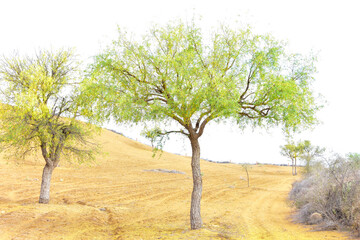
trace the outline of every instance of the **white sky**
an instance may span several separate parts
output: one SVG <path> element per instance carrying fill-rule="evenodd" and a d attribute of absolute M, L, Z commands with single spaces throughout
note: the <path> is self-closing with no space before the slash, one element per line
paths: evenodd
<path fill-rule="evenodd" d="M 314 131 L 301 134 L 298 138 L 311 140 L 314 144 L 326 147 L 342 154 L 349 152 L 360 152 L 359 141 L 360 132 L 359 115 L 359 96 L 360 78 L 358 73 L 360 50 L 360 25 L 359 3 L 355 0 L 328 1 L 314 0 L 291 1 L 287 0 L 234 0 L 208 1 L 184 0 L 180 1 L 160 0 L 143 1 L 137 0 L 103 0 L 99 1 L 81 0 L 65 0 L 61 1 L 47 0 L 0 0 L 0 54 L 7 55 L 16 49 L 21 53 L 32 53 L 41 48 L 75 47 L 81 58 L 85 60 L 97 53 L 117 36 L 117 25 L 127 28 L 129 32 L 142 34 L 154 23 L 164 23 L 175 18 L 190 20 L 194 15 L 202 17 L 201 24 L 205 27 L 216 26 L 219 21 L 235 26 L 240 25 L 239 21 L 250 23 L 256 31 L 261 33 L 270 32 L 278 39 L 287 40 L 291 49 L 296 52 L 307 53 L 312 49 L 320 52 L 315 84 L 316 91 L 322 94 L 329 103 L 318 115 L 323 124 L 317 127 Z M 253 132 L 249 130 L 242 132 L 229 125 L 216 125 L 212 124 L 205 129 L 205 134 L 201 137 L 202 157 L 218 161 L 287 163 L 287 159 L 279 155 L 279 146 L 285 143 L 285 139 L 279 130 Z M 188 140 L 172 138 L 165 149 L 183 154 L 189 154 Z M 133 138 L 138 138 L 138 129 L 122 129 L 116 129 Z"/>

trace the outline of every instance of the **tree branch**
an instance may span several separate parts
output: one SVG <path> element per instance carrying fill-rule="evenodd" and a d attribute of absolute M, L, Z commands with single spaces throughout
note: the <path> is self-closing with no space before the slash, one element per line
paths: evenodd
<path fill-rule="evenodd" d="M 182 130 L 176 131 L 178 130 L 173 130 L 175 131 L 167 131 L 162 133 L 162 132 L 158 134 L 163 136 L 168 135 L 174 133 L 178 134 L 182 134 L 188 137 L 189 135 L 190 134 L 186 133 Z"/>

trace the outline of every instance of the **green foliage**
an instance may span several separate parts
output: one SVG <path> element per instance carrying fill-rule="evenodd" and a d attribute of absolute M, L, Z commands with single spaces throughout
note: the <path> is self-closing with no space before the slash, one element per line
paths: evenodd
<path fill-rule="evenodd" d="M 294 160 L 300 157 L 303 152 L 303 147 L 302 142 L 294 143 L 293 141 L 289 141 L 288 144 L 284 145 L 285 146 L 280 146 L 281 150 L 281 155 L 282 155 L 289 158 L 289 159 Z"/>
<path fill-rule="evenodd" d="M 98 121 L 103 121 L 112 117 L 118 122 L 136 123 L 149 121 L 166 123 L 173 120 L 180 124 L 181 131 L 186 135 L 192 134 L 192 129 L 198 136 L 202 135 L 205 125 L 212 120 L 219 121 L 228 118 L 235 120 L 240 127 L 253 126 L 265 127 L 282 124 L 286 129 L 298 130 L 300 126 L 306 127 L 316 123 L 315 113 L 319 109 L 310 87 L 313 78 L 315 57 L 311 56 L 307 57 L 297 54 L 286 54 L 284 43 L 277 41 L 269 35 L 255 35 L 247 28 L 234 30 L 224 26 L 212 33 L 209 41 L 204 40 L 201 29 L 193 23 L 186 24 L 178 20 L 165 26 L 154 26 L 140 41 L 136 41 L 120 30 L 118 39 L 101 54 L 95 57 L 95 62 L 90 68 L 88 77 L 82 88 L 84 101 L 95 103 L 86 109 L 86 115 L 96 116 Z"/>
<path fill-rule="evenodd" d="M 280 147 L 281 149 L 281 154 L 284 156 L 288 157 L 292 162 L 292 163 L 296 165 L 297 158 L 298 159 L 302 160 L 305 162 L 304 173 L 310 173 L 311 169 L 311 164 L 315 164 L 314 163 L 315 158 L 319 157 L 325 152 L 325 148 L 321 148 L 318 146 L 313 146 L 309 140 L 299 141 L 295 144 L 294 141 L 288 140 L 288 144 L 285 145 Z"/>
<path fill-rule="evenodd" d="M 348 157 L 346 158 L 350 160 L 349 161 L 353 163 L 356 167 L 360 168 L 360 153 L 348 153 L 346 157 Z"/>
<path fill-rule="evenodd" d="M 326 149 L 318 146 L 313 146 L 309 140 L 306 140 L 300 143 L 302 148 L 302 153 L 299 158 L 305 162 L 304 172 L 308 174 L 309 173 L 311 172 L 312 164 L 314 164 L 314 160 L 319 157 L 324 153 Z"/>
<path fill-rule="evenodd" d="M 163 146 L 165 142 L 166 138 L 168 138 L 169 137 L 165 134 L 163 134 L 162 130 L 158 127 L 154 127 L 156 128 L 148 129 L 144 129 L 144 131 L 142 133 L 143 136 L 151 141 L 151 143 L 153 151 L 153 157 L 155 157 L 158 151 L 163 149 Z"/>
<path fill-rule="evenodd" d="M 86 137 L 91 135 L 94 129 L 91 125 L 77 121 L 81 108 L 77 101 L 80 72 L 73 51 L 62 50 L 56 53 L 48 51 L 41 51 L 34 57 L 20 57 L 17 53 L 9 58 L 3 57 L 0 63 L 0 80 L 1 86 L 0 99 L 2 103 L 0 107 L 0 146 L 18 158 L 31 152 L 40 150 L 46 162 L 57 165 L 61 155 L 66 155 L 69 161 L 76 159 L 80 162 L 92 159 L 96 149 L 96 145 L 89 142 Z"/>

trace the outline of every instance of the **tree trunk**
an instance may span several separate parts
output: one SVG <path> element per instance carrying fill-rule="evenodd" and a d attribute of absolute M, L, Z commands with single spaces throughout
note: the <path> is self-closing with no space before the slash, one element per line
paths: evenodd
<path fill-rule="evenodd" d="M 43 170 L 41 188 L 39 202 L 40 203 L 46 204 L 49 203 L 50 199 L 50 185 L 53 169 L 54 171 L 54 166 L 52 166 L 48 164 L 46 164 Z"/>
<path fill-rule="evenodd" d="M 297 163 L 295 158 L 295 174 L 293 175 L 297 175 L 297 171 L 296 167 Z"/>
<path fill-rule="evenodd" d="M 200 205 L 202 193 L 202 179 L 200 165 L 200 146 L 198 140 L 198 138 L 190 136 L 191 145 L 192 149 L 192 161 L 191 161 L 193 180 L 193 189 L 191 199 L 190 219 L 191 225 L 191 229 L 198 229 L 202 227 L 202 223 Z"/>

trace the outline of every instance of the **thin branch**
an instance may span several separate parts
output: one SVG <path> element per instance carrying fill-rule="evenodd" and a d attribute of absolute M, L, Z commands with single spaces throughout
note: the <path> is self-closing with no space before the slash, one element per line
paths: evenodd
<path fill-rule="evenodd" d="M 182 134 L 188 137 L 190 135 L 187 133 L 183 131 L 185 130 L 181 130 L 177 131 L 176 130 L 172 131 L 168 131 L 160 133 L 157 134 L 164 136 L 174 133 L 178 134 Z"/>
<path fill-rule="evenodd" d="M 245 99 L 244 97 L 248 90 L 249 90 L 250 86 L 250 84 L 254 75 L 255 71 L 255 70 L 256 69 L 252 70 L 254 67 L 255 63 L 253 62 L 250 68 L 248 77 L 247 78 L 247 82 L 246 87 L 244 91 L 241 95 L 239 101 L 239 103 Z M 246 97 L 247 98 L 250 94 Z"/>

